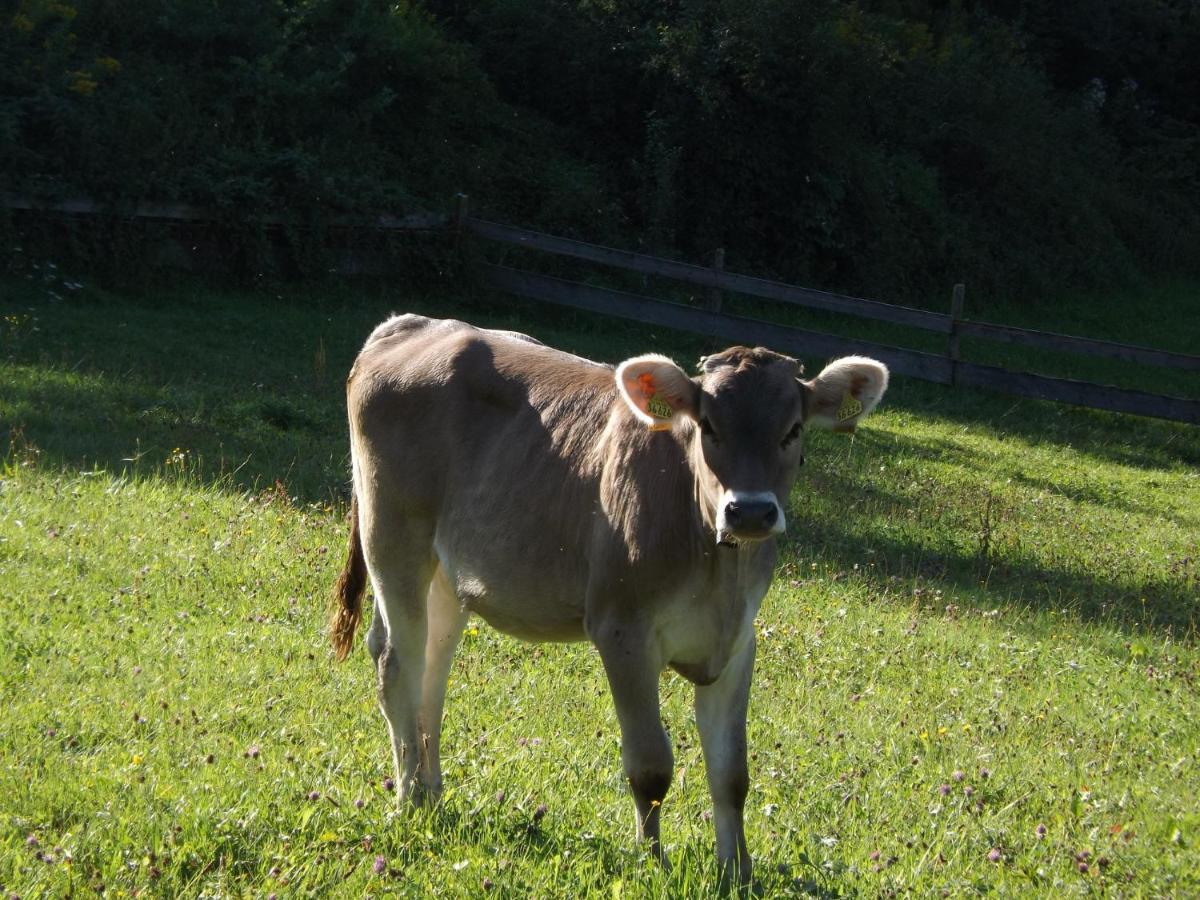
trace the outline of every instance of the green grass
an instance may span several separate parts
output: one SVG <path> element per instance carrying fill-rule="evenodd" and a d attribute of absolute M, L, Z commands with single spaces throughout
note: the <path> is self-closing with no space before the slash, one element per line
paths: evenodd
<path fill-rule="evenodd" d="M 508 896 L 710 896 L 716 875 L 702 763 L 686 683 L 663 677 L 664 716 L 676 744 L 677 779 L 665 805 L 664 834 L 675 866 L 665 874 L 632 842 L 632 808 L 620 773 L 618 732 L 597 656 L 587 645 L 524 645 L 473 622 L 451 676 L 444 746 L 448 791 L 442 807 L 396 816 L 382 786 L 391 762 L 365 651 L 337 667 L 322 636 L 326 597 L 342 560 L 347 472 L 341 382 L 359 343 L 388 311 L 408 309 L 529 331 L 556 345 L 609 361 L 654 348 L 687 362 L 710 345 L 639 326 L 491 298 L 410 297 L 373 288 L 275 295 L 218 293 L 188 286 L 134 298 L 88 289 L 58 302 L 29 281 L 0 283 L 0 635 L 0 888 L 22 895 L 383 895 Z M 751 767 L 748 836 L 763 896 L 934 894 L 1192 896 L 1200 892 L 1200 647 L 1200 435 L 1195 428 L 896 380 L 883 406 L 855 438 L 815 435 L 791 504 L 782 566 L 759 619 L 760 653 L 750 719 Z"/>

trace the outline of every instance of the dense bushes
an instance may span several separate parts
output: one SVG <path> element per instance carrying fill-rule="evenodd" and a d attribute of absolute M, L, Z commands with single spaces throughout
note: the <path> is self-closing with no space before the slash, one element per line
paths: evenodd
<path fill-rule="evenodd" d="M 428 0 L 425 6 L 344 0 L 248 0 L 238 3 L 162 0 L 135 5 L 98 0 L 71 5 L 26 1 L 0 27 L 0 187 L 11 191 L 91 195 L 104 200 L 179 199 L 227 210 L 232 222 L 260 210 L 287 210 L 317 226 L 328 212 L 444 207 L 457 190 L 469 191 L 488 212 L 506 219 L 701 259 L 723 245 L 730 267 L 896 298 L 918 298 L 963 279 L 979 290 L 1017 294 L 1118 283 L 1154 270 L 1196 268 L 1200 229 L 1200 16 L 1184 1 L 1081 0 L 1049 6 L 1027 0 L 676 0 Z"/>
<path fill-rule="evenodd" d="M 693 0 L 664 4 L 610 0 L 430 0 L 454 35 L 478 48 L 484 65 L 504 99 L 605 139 L 583 148 L 587 158 L 612 175 L 635 232 L 694 258 L 706 258 L 714 246 L 726 246 L 730 266 L 892 296 L 916 297 L 964 278 L 982 290 L 1043 293 L 1066 286 L 1111 285 L 1144 270 L 1195 266 L 1200 236 L 1199 117 L 1195 92 L 1200 26 L 1187 3 L 1136 4 L 1111 0 L 1054 5 L 998 0 L 992 2 Z M 1168 73 L 1184 74 L 1182 90 Z"/>
<path fill-rule="evenodd" d="M 140 200 L 189 202 L 223 211 L 231 225 L 245 225 L 262 213 L 289 212 L 310 236 L 330 213 L 422 210 L 447 207 L 460 189 L 484 196 L 518 220 L 545 216 L 553 223 L 563 195 L 594 208 L 600 204 L 595 178 L 585 165 L 557 150 L 552 127 L 501 104 L 468 49 L 449 41 L 428 15 L 412 5 L 332 0 L 308 2 L 165 0 L 136 4 L 98 1 L 76 4 L 25 2 L 0 28 L 0 134 L 0 189 L 25 194 L 91 197 L 114 205 Z"/>

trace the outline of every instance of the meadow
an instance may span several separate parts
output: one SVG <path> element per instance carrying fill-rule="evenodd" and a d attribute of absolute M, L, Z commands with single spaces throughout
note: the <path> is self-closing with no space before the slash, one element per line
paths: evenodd
<path fill-rule="evenodd" d="M 655 349 L 689 365 L 710 343 L 615 321 L 472 294 L 365 286 L 226 292 L 195 285 L 114 294 L 41 269 L 37 278 L 0 280 L 0 885 L 7 896 L 350 896 L 667 897 L 712 895 L 716 875 L 703 766 L 686 683 L 663 676 L 664 718 L 676 747 L 676 778 L 664 807 L 664 837 L 673 865 L 665 872 L 632 842 L 632 808 L 620 769 L 619 734 L 597 655 L 586 645 L 525 645 L 472 621 L 451 675 L 443 742 L 447 792 L 440 807 L 396 814 L 387 787 L 392 765 L 365 649 L 335 665 L 324 634 L 326 604 L 347 536 L 348 460 L 341 384 L 368 330 L 391 311 L 411 310 L 526 331 L 553 345 L 610 362 Z M 854 437 L 815 433 L 790 506 L 780 571 L 758 619 L 759 656 L 750 714 L 751 779 L 747 828 L 760 896 L 1195 896 L 1200 893 L 1200 429 L 897 379 L 881 407 Z"/>

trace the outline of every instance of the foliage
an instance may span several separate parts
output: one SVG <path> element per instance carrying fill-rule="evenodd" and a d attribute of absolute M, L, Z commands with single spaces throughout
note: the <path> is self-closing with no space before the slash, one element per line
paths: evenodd
<path fill-rule="evenodd" d="M 299 227 L 318 230 L 309 243 L 293 247 L 302 271 L 309 251 L 320 245 L 328 218 L 340 212 L 393 213 L 445 208 L 457 190 L 479 194 L 516 216 L 568 219 L 580 203 L 595 211 L 593 175 L 555 150 L 554 132 L 500 104 L 467 48 L 448 41 L 427 14 L 410 3 L 254 0 L 236 5 L 164 0 L 148 4 L 84 2 L 74 5 L 23 0 L 14 16 L 0 25 L 0 130 L 10 138 L 0 143 L 0 189 L 43 196 L 87 196 L 119 210 L 139 200 L 188 202 L 215 210 L 231 225 L 246 226 L 234 246 L 259 257 L 254 226 L 264 214 L 287 214 Z"/>
<path fill-rule="evenodd" d="M 678 772 L 663 812 L 672 870 L 664 873 L 635 845 L 615 719 L 597 656 L 583 645 L 525 645 L 472 621 L 451 675 L 444 735 L 448 795 L 440 809 L 391 817 L 389 750 L 365 651 L 335 667 L 321 629 L 346 532 L 343 376 L 362 337 L 395 306 L 526 331 L 569 350 L 610 360 L 656 348 L 686 361 L 704 348 L 672 335 L 574 313 L 378 293 L 216 294 L 183 285 L 153 300 L 109 294 L 64 275 L 52 281 L 0 281 L 0 795 L 0 891 L 26 896 L 441 895 L 660 897 L 709 896 L 715 881 L 709 803 L 687 685 L 673 675 L 662 681 Z M 748 834 L 762 897 L 969 894 L 1195 896 L 1200 668 L 1195 629 L 1200 578 L 1200 442 L 1194 428 L 896 380 L 883 406 L 855 438 L 817 433 L 791 504 L 780 573 L 758 619 L 759 653 L 750 719 L 751 779 Z"/>
<path fill-rule="evenodd" d="M 1114 234 L 1144 268 L 1173 267 L 1192 259 L 1197 238 L 1197 198 L 1200 194 L 1200 21 L 1195 4 L 1182 0 L 1138 4 L 1121 0 L 1080 0 L 1051 4 L 1012 0 L 983 0 L 975 6 L 1019 34 L 1029 64 L 1038 66 L 1060 95 L 1088 112 L 1094 129 L 1109 141 L 1114 164 L 1090 174 L 1111 197 L 1109 213 Z"/>
<path fill-rule="evenodd" d="M 631 0 L 410 0 L 253 0 L 232 5 L 170 0 L 141 4 L 21 0 L 0 23 L 0 190 L 43 196 L 90 195 L 119 210 L 138 200 L 185 201 L 217 209 L 225 218 L 221 245 L 246 273 L 259 271 L 271 253 L 260 222 L 263 212 L 292 216 L 287 267 L 309 274 L 325 270 L 330 219 L 339 213 L 446 209 L 456 191 L 471 193 L 475 208 L 498 218 L 705 261 L 724 246 L 729 268 L 943 307 L 948 284 L 966 280 L 975 294 L 1016 297 L 1130 284 L 1147 274 L 1195 273 L 1200 234 L 1200 18 L 1187 0 L 1034 3 L 1023 0 L 686 0 L 665 4 Z M 100 241 L 82 229 L 47 237 L 96 260 L 137 254 L 147 237 L 115 221 Z"/>
<path fill-rule="evenodd" d="M 501 95 L 584 135 L 605 135 L 584 150 L 617 180 L 630 221 L 647 242 L 701 260 L 723 245 L 732 269 L 770 272 L 808 283 L 916 298 L 961 279 L 986 294 L 1046 293 L 1054 289 L 1130 283 L 1140 270 L 1192 268 L 1200 229 L 1200 186 L 1194 161 L 1200 123 L 1191 94 L 1162 77 L 1177 66 L 1194 73 L 1196 24 L 1180 3 L 1162 5 L 1136 22 L 1170 38 L 1148 83 L 1131 88 L 1129 72 L 1146 71 L 1149 56 L 1115 40 L 1097 49 L 1091 74 L 1111 95 L 1098 96 L 1094 82 L 1062 77 L 1066 25 L 1087 31 L 1090 3 L 1071 7 L 997 3 L 690 0 L 678 3 L 483 0 L 472 4 L 430 2 L 454 34 L 473 45 Z M 1125 24 L 1133 4 L 1112 1 L 1105 10 Z"/>

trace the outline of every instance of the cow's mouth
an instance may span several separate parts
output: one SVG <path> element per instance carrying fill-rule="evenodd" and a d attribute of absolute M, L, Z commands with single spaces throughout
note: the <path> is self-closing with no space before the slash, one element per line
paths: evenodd
<path fill-rule="evenodd" d="M 778 532 L 774 530 L 755 531 L 751 533 L 739 532 L 723 529 L 717 532 L 716 541 L 717 545 L 722 547 L 737 548 L 744 545 L 760 542 L 775 536 Z"/>

